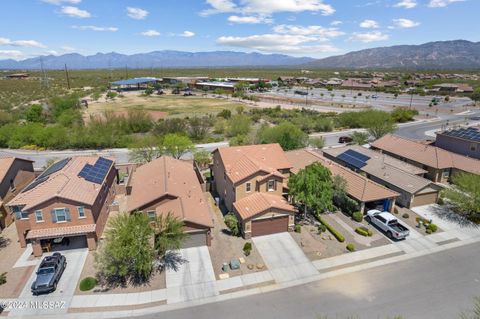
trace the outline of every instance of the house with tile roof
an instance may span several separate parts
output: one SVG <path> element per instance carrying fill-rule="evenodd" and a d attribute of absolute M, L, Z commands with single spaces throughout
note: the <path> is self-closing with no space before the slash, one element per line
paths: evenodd
<path fill-rule="evenodd" d="M 23 188 L 31 182 L 35 177 L 35 175 L 32 161 L 26 159 L 11 157 L 0 158 L 0 230 L 12 224 L 13 220 L 10 209 L 6 204 L 14 197 L 23 190 Z"/>
<path fill-rule="evenodd" d="M 314 163 L 318 163 L 327 168 L 331 172 L 332 176 L 340 176 L 346 181 L 346 191 L 349 197 L 358 202 L 362 213 L 364 212 L 365 208 L 375 208 L 381 206 L 384 210 L 391 211 L 395 205 L 396 199 L 400 194 L 381 185 L 333 161 L 326 158 L 322 155 L 314 151 L 304 149 L 289 151 L 285 153 L 288 159 L 293 166 L 291 170 L 291 174 L 296 174 L 301 170 Z"/>
<path fill-rule="evenodd" d="M 423 176 L 437 183 L 448 182 L 453 175 L 461 172 L 465 172 L 480 175 L 480 160 L 454 153 L 435 146 L 404 138 L 396 135 L 388 134 L 377 140 L 371 144 L 372 149 L 376 149 L 386 154 L 425 170 L 427 173 Z"/>
<path fill-rule="evenodd" d="M 91 250 L 96 249 L 96 244 L 104 229 L 115 194 L 114 185 L 117 174 L 112 160 L 96 156 L 80 156 L 78 157 L 66 158 L 51 165 L 29 184 L 7 204 L 11 209 L 14 217 L 21 248 L 31 243 L 35 256 L 41 256 L 44 251 L 51 251 L 60 242 L 69 243 L 74 240 L 76 245 L 87 246 Z M 69 238 L 62 242 L 63 238 Z"/>
<path fill-rule="evenodd" d="M 227 210 L 236 214 L 240 222 L 242 233 L 245 238 L 293 230 L 295 210 L 287 201 L 286 197 L 288 192 L 287 181 L 290 174 L 291 165 L 279 144 L 264 144 L 221 148 L 216 150 L 212 153 L 213 163 L 211 168 L 213 177 L 213 191 Z"/>
<path fill-rule="evenodd" d="M 126 188 L 127 196 L 127 211 L 131 213 L 141 211 L 145 213 L 152 219 L 160 215 L 170 213 L 184 222 L 184 231 L 189 235 L 182 247 L 190 247 L 210 245 L 211 239 L 211 229 L 213 225 L 213 217 L 199 181 L 195 172 L 192 162 L 180 160 L 167 156 L 163 156 L 136 168 L 132 172 Z"/>

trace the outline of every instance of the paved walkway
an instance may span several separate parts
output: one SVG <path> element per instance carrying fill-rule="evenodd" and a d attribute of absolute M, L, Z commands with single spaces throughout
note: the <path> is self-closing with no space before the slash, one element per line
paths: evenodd
<path fill-rule="evenodd" d="M 282 283 L 317 275 L 318 272 L 311 262 L 306 256 L 289 233 L 285 232 L 265 236 L 255 237 L 252 239 L 257 249 L 261 255 L 274 279 L 278 283 Z"/>
<path fill-rule="evenodd" d="M 39 259 L 28 260 L 28 258 L 32 255 L 33 251 L 31 244 L 27 244 L 27 246 L 22 254 L 13 267 L 13 268 L 26 267 L 31 266 L 35 266 L 39 263 Z"/>

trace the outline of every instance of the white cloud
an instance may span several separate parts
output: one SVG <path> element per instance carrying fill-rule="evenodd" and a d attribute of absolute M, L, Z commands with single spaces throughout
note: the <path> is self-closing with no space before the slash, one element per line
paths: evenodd
<path fill-rule="evenodd" d="M 155 30 L 146 30 L 148 31 L 141 32 L 141 35 L 150 37 L 159 36 L 160 36 L 161 33 Z"/>
<path fill-rule="evenodd" d="M 335 10 L 331 5 L 323 3 L 323 0 L 246 0 L 242 0 L 239 5 L 230 0 L 207 0 L 206 2 L 212 7 L 199 13 L 203 16 L 220 13 L 227 13 L 238 12 L 246 14 L 260 14 L 269 15 L 280 12 L 302 12 L 307 11 L 318 12 L 325 16 L 335 14 Z"/>
<path fill-rule="evenodd" d="M 21 51 L 15 50 L 0 50 L 0 58 L 5 59 L 5 58 L 10 59 L 19 59 L 23 57 L 24 57 L 24 55 Z"/>
<path fill-rule="evenodd" d="M 366 43 L 381 41 L 388 40 L 390 36 L 379 31 L 371 31 L 373 32 L 368 32 L 362 33 L 358 32 L 354 32 L 350 38 L 350 40 L 355 41 Z"/>
<path fill-rule="evenodd" d="M 180 37 L 191 37 L 195 36 L 195 33 L 187 30 L 187 31 L 182 32 L 184 33 L 179 34 Z"/>
<path fill-rule="evenodd" d="M 359 24 L 361 28 L 379 28 L 379 25 L 377 21 L 373 20 L 370 20 L 368 19 L 363 21 Z"/>
<path fill-rule="evenodd" d="M 338 26 L 343 24 L 343 22 L 338 20 L 334 20 L 336 21 L 333 21 L 329 24 L 333 26 Z"/>
<path fill-rule="evenodd" d="M 130 18 L 134 19 L 139 20 L 145 19 L 149 13 L 149 12 L 143 9 L 139 8 L 131 7 L 127 7 L 127 14 Z"/>
<path fill-rule="evenodd" d="M 315 44 L 307 45 L 317 39 L 314 37 L 300 35 L 278 34 L 264 34 L 262 35 L 254 35 L 243 37 L 223 36 L 217 39 L 217 44 L 244 48 L 267 52 L 277 52 L 291 54 L 298 54 L 335 52 L 339 50 L 330 44 L 318 45 Z"/>
<path fill-rule="evenodd" d="M 415 8 L 418 5 L 417 0 L 403 0 L 394 5 L 394 7 L 409 9 Z"/>
<path fill-rule="evenodd" d="M 33 40 L 11 40 L 7 38 L 0 38 L 0 45 L 5 45 L 21 47 L 26 47 L 43 48 L 47 48 L 47 46 L 37 41 Z"/>
<path fill-rule="evenodd" d="M 70 4 L 77 4 L 81 3 L 81 0 L 41 0 L 41 1 L 46 3 L 55 5 Z"/>
<path fill-rule="evenodd" d="M 91 25 L 87 25 L 79 26 L 73 25 L 72 28 L 80 30 L 88 30 L 102 32 L 115 32 L 119 30 L 117 27 L 102 27 Z"/>
<path fill-rule="evenodd" d="M 62 46 L 61 49 L 62 50 L 66 52 L 72 52 L 76 50 L 74 47 L 66 46 Z"/>
<path fill-rule="evenodd" d="M 420 25 L 420 23 L 408 19 L 400 18 L 398 19 L 393 19 L 394 27 L 399 28 L 412 28 Z"/>
<path fill-rule="evenodd" d="M 91 15 L 88 11 L 80 9 L 76 7 L 70 6 L 62 6 L 61 10 L 59 11 L 63 14 L 67 15 L 71 17 L 80 18 L 87 18 L 91 17 Z"/>
<path fill-rule="evenodd" d="M 428 6 L 434 8 L 446 7 L 451 4 L 457 2 L 462 2 L 466 0 L 430 0 Z"/>
<path fill-rule="evenodd" d="M 263 23 L 268 24 L 273 23 L 273 19 L 269 18 L 265 16 L 241 16 L 233 15 L 228 17 L 228 21 L 232 23 L 243 24 L 258 24 Z"/>
<path fill-rule="evenodd" d="M 339 37 L 345 34 L 344 32 L 340 31 L 336 28 L 325 28 L 321 26 L 316 25 L 308 26 L 286 25 L 278 25 L 273 28 L 274 33 L 293 35 L 310 36 L 315 36 L 317 41 L 326 41 L 331 38 Z"/>
<path fill-rule="evenodd" d="M 56 51 L 54 50 L 50 50 L 46 52 L 49 54 L 52 55 L 56 55 L 60 54 Z"/>

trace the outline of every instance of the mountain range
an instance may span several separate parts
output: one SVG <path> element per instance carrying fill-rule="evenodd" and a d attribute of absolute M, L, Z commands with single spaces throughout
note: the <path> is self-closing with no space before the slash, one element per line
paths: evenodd
<path fill-rule="evenodd" d="M 308 62 L 314 61 L 314 59 L 305 57 L 301 58 L 278 54 L 268 54 L 225 51 L 201 52 L 188 52 L 165 50 L 129 55 L 121 54 L 113 52 L 109 53 L 98 53 L 94 55 L 86 56 L 76 53 L 65 54 L 59 56 L 51 55 L 26 59 L 18 61 L 11 59 L 0 61 L 0 69 L 40 69 L 42 64 L 45 69 L 60 69 L 64 68 L 65 64 L 71 69 L 90 69 L 113 68 L 177 68 L 200 67 L 240 67 L 261 66 L 265 67 L 274 66 L 291 66 L 304 64 Z"/>
<path fill-rule="evenodd" d="M 431 42 L 419 45 L 400 45 L 396 46 L 375 48 L 352 52 L 343 55 L 330 57 L 310 62 L 303 67 L 307 68 L 326 69 L 332 68 L 357 69 L 440 69 L 448 70 L 461 69 L 480 69 L 480 42 L 473 42 L 462 40 L 455 40 L 453 41 L 447 41 Z"/>
<path fill-rule="evenodd" d="M 227 51 L 199 52 L 187 52 L 166 50 L 128 55 L 113 52 L 109 53 L 98 53 L 94 55 L 86 56 L 76 53 L 65 54 L 59 56 L 51 55 L 26 59 L 21 61 L 11 60 L 0 60 L 0 69 L 40 69 L 42 64 L 45 69 L 62 69 L 66 65 L 71 69 L 90 69 L 113 68 L 182 68 L 205 67 L 290 67 L 312 69 L 441 69 L 445 70 L 464 69 L 480 69 L 480 42 L 473 42 L 462 40 L 431 42 L 419 45 L 402 45 L 367 49 L 321 59 L 315 59 L 307 57 L 295 57 L 279 54 L 272 54 L 250 53 Z"/>

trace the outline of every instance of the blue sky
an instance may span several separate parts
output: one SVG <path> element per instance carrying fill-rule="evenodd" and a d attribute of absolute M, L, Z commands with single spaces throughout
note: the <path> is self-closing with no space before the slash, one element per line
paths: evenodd
<path fill-rule="evenodd" d="M 480 34 L 477 21 L 480 8 L 480 0 L 157 0 L 18 0 L 1 2 L 0 37 L 0 59 L 12 58 L 21 59 L 42 55 L 76 52 L 86 55 L 112 51 L 128 54 L 161 50 L 203 51 L 230 50 L 250 52 L 279 53 L 299 56 L 324 57 L 366 48 L 402 44 L 419 44 L 431 41 L 461 39 L 479 41 Z"/>

